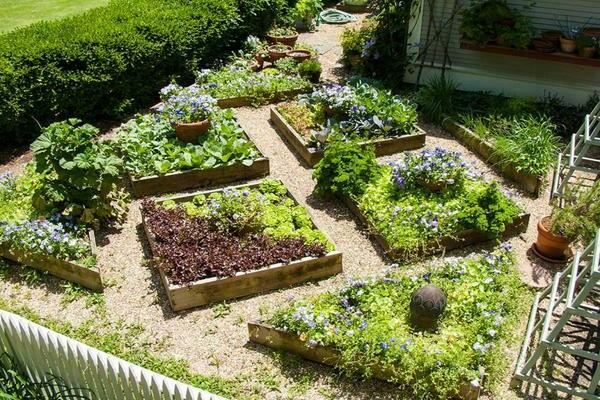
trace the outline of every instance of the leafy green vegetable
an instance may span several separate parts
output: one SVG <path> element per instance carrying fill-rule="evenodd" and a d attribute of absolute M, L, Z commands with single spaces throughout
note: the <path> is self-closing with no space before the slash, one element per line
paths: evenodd
<path fill-rule="evenodd" d="M 208 133 L 202 136 L 198 144 L 187 144 L 176 139 L 174 131 L 169 122 L 154 115 L 140 115 L 119 127 L 116 145 L 124 155 L 125 169 L 135 177 L 141 177 L 155 175 L 163 175 L 167 173 L 195 169 L 208 169 L 220 166 L 241 163 L 245 165 L 250 165 L 259 157 L 259 153 L 255 146 L 247 139 L 242 129 L 236 121 L 232 109 L 215 112 L 212 116 L 212 126 Z"/>

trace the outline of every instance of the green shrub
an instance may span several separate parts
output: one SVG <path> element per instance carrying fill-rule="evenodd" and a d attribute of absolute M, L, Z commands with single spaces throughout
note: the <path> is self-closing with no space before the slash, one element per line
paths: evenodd
<path fill-rule="evenodd" d="M 119 118 L 137 108 L 144 107 L 155 101 L 158 90 L 174 79 L 184 83 L 193 81 L 193 71 L 218 58 L 241 43 L 251 33 L 261 34 L 271 25 L 274 18 L 288 7 L 285 0 L 114 0 L 110 4 L 64 20 L 37 23 L 25 28 L 0 36 L 0 130 L 3 142 L 27 142 L 39 134 L 38 123 L 44 125 L 64 118 L 75 117 L 89 121 L 110 118 Z"/>
<path fill-rule="evenodd" d="M 363 193 L 367 184 L 377 175 L 379 170 L 374 149 L 373 147 L 362 148 L 356 141 L 334 141 L 328 145 L 323 158 L 316 166 L 313 177 L 317 182 L 316 191 L 321 195 L 329 193 L 334 194 L 339 194 L 347 196 L 357 196 Z"/>

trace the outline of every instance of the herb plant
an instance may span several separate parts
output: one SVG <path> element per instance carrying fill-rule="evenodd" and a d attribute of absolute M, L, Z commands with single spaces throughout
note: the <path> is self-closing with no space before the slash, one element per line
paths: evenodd
<path fill-rule="evenodd" d="M 509 244 L 505 244 L 493 252 L 454 260 L 439 266 L 431 267 L 417 274 L 391 269 L 384 278 L 352 279 L 341 290 L 295 301 L 277 312 L 267 321 L 278 328 L 298 336 L 307 347 L 316 348 L 323 346 L 332 348 L 342 353 L 337 367 L 349 374 L 359 374 L 369 377 L 375 370 L 387 372 L 391 382 L 398 385 L 407 398 L 430 399 L 454 398 L 465 385 L 477 388 L 481 385 L 481 371 L 485 369 L 485 383 L 491 385 L 499 381 L 509 364 L 505 346 L 513 341 L 519 323 L 530 299 L 527 289 L 521 282 Z M 426 284 L 433 284 L 441 288 L 447 297 L 448 307 L 440 319 L 436 332 L 421 331 L 410 324 L 410 305 L 412 293 Z"/>
<path fill-rule="evenodd" d="M 551 229 L 554 234 L 565 236 L 570 242 L 580 242 L 586 245 L 594 239 L 600 227 L 600 181 L 596 181 L 589 188 L 582 185 L 574 185 L 570 187 L 565 192 L 565 198 L 563 207 L 554 209 L 551 220 L 552 222 Z"/>
<path fill-rule="evenodd" d="M 307 80 L 296 76 L 291 76 L 281 73 L 253 72 L 249 68 L 232 65 L 221 68 L 217 70 L 203 70 L 198 73 L 196 81 L 200 91 L 219 99 L 239 97 L 251 97 L 258 103 L 271 98 L 275 95 L 281 92 L 296 90 L 308 90 L 311 86 Z"/>
<path fill-rule="evenodd" d="M 297 35 L 297 33 L 293 28 L 287 27 L 273 27 L 273 28 L 269 30 L 268 35 L 270 35 L 274 37 L 285 37 Z"/>
<path fill-rule="evenodd" d="M 41 135 L 31 146 L 35 161 L 36 172 L 42 175 L 41 184 L 37 186 L 33 196 L 33 204 L 37 209 L 46 213 L 56 212 L 77 217 L 82 223 L 91 223 L 97 226 L 101 221 L 122 220 L 127 210 L 127 195 L 118 185 L 121 181 L 122 161 L 114 154 L 114 150 L 108 142 L 97 141 L 98 129 L 88 124 L 82 125 L 80 120 L 71 119 L 52 124 L 44 129 Z"/>
<path fill-rule="evenodd" d="M 140 115 L 124 124 L 119 128 L 116 142 L 116 146 L 123 154 L 125 169 L 135 177 L 151 176 L 192 169 L 206 169 L 239 163 L 250 166 L 259 156 L 258 150 L 247 138 L 235 118 L 232 110 L 222 110 L 213 114 L 211 127 L 207 134 L 203 135 L 200 143 L 196 145 L 184 143 L 176 139 L 174 131 L 169 122 L 159 117 L 152 115 Z"/>
<path fill-rule="evenodd" d="M 172 282 L 179 284 L 187 284 L 199 279 L 215 276 L 230 276 L 238 272 L 251 270 L 282 262 L 288 262 L 309 256 L 319 257 L 334 249 L 333 245 L 314 227 L 306 210 L 288 197 L 286 188 L 278 181 L 266 180 L 257 188 L 224 191 L 195 197 L 193 201 L 181 204 L 167 202 L 161 205 L 147 199 L 143 204 L 143 211 L 149 228 L 157 240 L 158 257 Z"/>

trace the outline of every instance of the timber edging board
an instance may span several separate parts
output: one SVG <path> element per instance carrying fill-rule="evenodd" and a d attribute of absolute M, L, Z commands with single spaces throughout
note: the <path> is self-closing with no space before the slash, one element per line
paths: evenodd
<path fill-rule="evenodd" d="M 145 177 L 136 178 L 128 174 L 135 198 L 171 192 L 176 192 L 210 185 L 227 183 L 249 179 L 259 178 L 268 175 L 270 171 L 270 166 L 268 158 L 265 158 L 259 151 L 260 157 L 254 160 L 252 164 L 247 166 L 241 163 L 237 163 L 232 165 L 227 165 L 206 169 L 195 169 Z"/>
<path fill-rule="evenodd" d="M 452 118 L 448 117 L 442 123 L 443 127 L 470 149 L 479 155 L 492 165 L 507 178 L 517 183 L 529 193 L 539 196 L 545 179 L 541 176 L 518 171 L 513 163 L 504 163 L 495 153 L 494 147 L 487 141 L 479 137 L 469 129 L 463 125 L 456 122 Z"/>
<path fill-rule="evenodd" d="M 437 240 L 433 240 L 417 253 L 424 255 L 466 247 L 470 245 L 481 243 L 491 240 L 488 234 L 475 229 L 469 229 L 458 233 L 453 236 L 446 236 L 442 237 Z M 383 250 L 390 258 L 401 261 L 404 257 L 404 252 L 400 249 L 395 249 L 390 246 L 387 240 L 376 228 L 353 200 L 347 197 L 341 197 L 345 204 L 367 230 Z M 530 214 L 524 213 L 518 216 L 512 223 L 508 225 L 503 233 L 502 237 L 509 237 L 521 233 L 526 232 L 529 224 Z"/>
<path fill-rule="evenodd" d="M 96 292 L 103 292 L 103 285 L 99 268 L 95 267 L 88 268 L 66 260 L 60 260 L 50 256 L 38 254 L 34 254 L 7 246 L 0 246 L 0 257 L 34 268 L 38 270 L 47 272 L 52 275 L 57 277 L 80 285 Z M 89 237 L 91 250 L 92 254 L 96 254 L 95 234 L 90 230 Z"/>
<path fill-rule="evenodd" d="M 335 367 L 338 366 L 342 358 L 340 353 L 336 349 L 319 345 L 313 348 L 309 347 L 294 333 L 281 330 L 269 325 L 259 322 L 248 322 L 248 328 L 249 340 L 254 343 L 266 346 L 275 350 L 284 351 L 296 354 L 306 359 L 319 363 Z M 481 390 L 480 386 L 474 387 L 469 383 L 465 383 L 461 388 L 457 398 L 467 400 L 477 400 Z M 382 381 L 390 381 L 392 376 L 391 371 L 381 368 L 372 368 L 373 377 Z"/>
<path fill-rule="evenodd" d="M 301 135 L 292 127 L 275 107 L 272 107 L 270 111 L 270 118 L 277 129 L 292 146 L 305 162 L 312 167 L 322 159 L 324 154 L 324 150 L 317 150 L 309 148 L 305 145 Z M 417 133 L 398 137 L 390 138 L 378 139 L 362 142 L 359 144 L 364 147 L 372 145 L 375 149 L 376 157 L 394 154 L 399 152 L 418 149 L 425 145 L 426 134 L 421 128 L 417 127 Z"/>
<path fill-rule="evenodd" d="M 278 263 L 255 270 L 237 273 L 231 277 L 220 278 L 212 277 L 199 280 L 186 285 L 177 285 L 170 283 L 163 269 L 158 264 L 160 276 L 173 311 L 179 311 L 201 306 L 215 302 L 247 296 L 275 289 L 283 288 L 309 281 L 323 279 L 342 272 L 342 253 L 335 250 L 321 257 L 307 257 L 287 263 Z M 206 195 L 230 189 L 254 188 L 259 186 L 262 181 L 206 191 L 158 200 L 159 203 L 170 200 L 180 203 L 190 201 L 197 195 Z M 142 211 L 144 231 L 153 256 L 156 254 L 156 241 L 147 224 Z M 300 204 L 296 198 L 288 190 L 288 195 L 296 204 Z M 312 224 L 315 228 L 319 229 L 312 216 L 309 212 Z M 326 233 L 320 230 L 330 242 L 335 244 Z"/>
<path fill-rule="evenodd" d="M 251 96 L 246 96 L 227 98 L 217 99 L 217 105 L 222 108 L 236 108 L 253 106 L 259 104 L 272 104 L 293 98 L 301 94 L 308 93 L 313 87 L 305 89 L 299 89 L 277 92 L 266 98 L 259 98 Z M 150 108 L 151 111 L 156 112 L 158 108 L 162 103 L 158 103 Z"/>

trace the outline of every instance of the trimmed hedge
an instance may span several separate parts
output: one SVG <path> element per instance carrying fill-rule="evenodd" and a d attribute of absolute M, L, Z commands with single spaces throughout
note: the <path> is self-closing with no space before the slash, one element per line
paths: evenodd
<path fill-rule="evenodd" d="M 3 144 L 28 142 L 39 134 L 39 126 L 69 117 L 75 117 L 90 121 L 119 118 L 156 100 L 158 90 L 175 78 L 181 82 L 192 81 L 193 71 L 220 57 L 241 44 L 248 34 L 262 34 L 272 23 L 275 18 L 288 10 L 290 0 L 113 0 L 108 6 L 97 8 L 73 17 L 53 22 L 41 22 L 0 36 L 0 140 Z"/>

